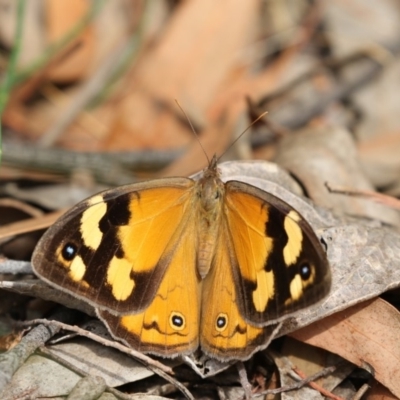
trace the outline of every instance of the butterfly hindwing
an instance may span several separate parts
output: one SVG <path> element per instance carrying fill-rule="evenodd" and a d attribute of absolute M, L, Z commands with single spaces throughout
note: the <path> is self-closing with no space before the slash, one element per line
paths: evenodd
<path fill-rule="evenodd" d="M 200 279 L 196 271 L 196 257 L 195 246 L 191 235 L 183 234 L 180 238 L 179 245 L 175 247 L 170 256 L 168 268 L 152 301 L 143 312 L 136 314 L 119 316 L 112 314 L 106 310 L 98 310 L 98 315 L 106 324 L 112 334 L 130 346 L 140 351 L 147 352 L 169 357 L 179 354 L 185 354 L 192 353 L 198 346 L 198 336 L 200 316 Z M 182 227 L 187 232 L 194 230 L 195 218 L 187 219 Z"/>
<path fill-rule="evenodd" d="M 247 321 L 260 325 L 265 325 L 279 320 L 298 309 L 311 305 L 325 296 L 330 287 L 330 273 L 325 253 L 313 230 L 300 214 L 286 203 L 276 197 L 253 186 L 241 182 L 231 181 L 226 184 L 226 214 L 228 229 L 233 245 L 232 254 L 236 261 L 232 270 L 241 312 Z"/>
<path fill-rule="evenodd" d="M 95 307 L 121 313 L 136 312 L 145 309 L 154 297 L 168 267 L 181 226 L 191 213 L 190 204 L 192 181 L 186 178 L 177 178 L 166 181 L 160 180 L 149 183 L 130 185 L 101 193 L 80 203 L 69 211 L 46 232 L 35 250 L 32 261 L 36 273 L 51 284 L 88 301 Z"/>
<path fill-rule="evenodd" d="M 246 359 L 258 348 L 266 345 L 270 334 L 273 330 L 268 327 L 259 327 L 251 325 L 246 321 L 241 313 L 239 304 L 241 299 L 237 292 L 237 285 L 234 280 L 233 270 L 237 267 L 237 260 L 232 255 L 233 245 L 226 225 L 220 232 L 214 260 L 209 273 L 204 280 L 203 285 L 200 331 L 200 343 L 202 350 L 210 356 L 221 360 L 238 359 Z"/>

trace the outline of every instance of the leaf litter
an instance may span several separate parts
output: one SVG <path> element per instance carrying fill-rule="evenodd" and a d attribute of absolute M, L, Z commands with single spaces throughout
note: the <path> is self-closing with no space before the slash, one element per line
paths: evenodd
<path fill-rule="evenodd" d="M 307 377 L 326 369 L 327 373 L 317 384 L 339 398 L 352 398 L 363 393 L 365 399 L 400 397 L 398 370 L 398 301 L 400 241 L 398 212 L 369 199 L 328 192 L 326 185 L 362 192 L 372 191 L 399 196 L 399 123 L 398 114 L 399 5 L 393 1 L 360 0 L 323 2 L 239 1 L 146 2 L 122 0 L 99 2 L 95 9 L 80 1 L 61 2 L 53 1 L 32 3 L 25 9 L 23 42 L 18 61 L 17 80 L 2 118 L 4 137 L 3 165 L 0 171 L 2 197 L 14 200 L 16 220 L 4 218 L 11 210 L 0 204 L 2 259 L 28 260 L 36 239 L 29 231 L 46 227 L 55 219 L 36 216 L 18 220 L 18 204 L 26 204 L 47 211 L 74 205 L 61 202 L 58 192 L 73 191 L 72 179 L 78 179 L 82 188 L 62 197 L 72 203 L 103 186 L 160 176 L 189 175 L 204 167 L 207 160 L 175 102 L 177 98 L 193 124 L 208 155 L 221 154 L 254 119 L 253 115 L 268 110 L 268 115 L 225 155 L 225 159 L 262 159 L 278 163 L 296 178 L 295 182 L 285 175 L 271 176 L 258 163 L 242 167 L 231 163 L 230 176 L 260 174 L 282 186 L 290 180 L 289 191 L 310 197 L 318 207 L 298 203 L 326 242 L 334 280 L 330 297 L 318 306 L 303 312 L 283 325 L 282 336 L 245 364 L 249 381 L 253 383 L 253 395 L 264 390 L 290 386 L 288 379 L 298 367 Z M 11 301 L 23 287 L 25 274 L 14 275 L 0 263 L 4 303 L 0 319 L 0 337 L 3 343 L 13 343 L 13 319 L 27 319 L 47 315 L 50 303 L 35 303 L 30 297 L 18 297 L 18 307 Z M 187 385 L 194 398 L 239 398 L 246 395 L 234 367 L 202 380 L 182 365 L 175 368 L 177 380 Z M 190 395 L 151 375 L 134 384 L 116 385 L 123 392 L 177 398 Z M 61 389 L 62 378 L 27 389 L 11 377 L 6 387 L 18 396 L 45 393 L 44 387 L 54 395 L 66 395 L 72 387 Z M 11 0 L 0 12 L 0 39 L 7 50 L 12 48 L 17 15 Z M 282 398 L 320 398 L 329 394 L 309 385 L 286 392 Z M 51 166 L 25 149 L 60 152 Z M 134 158 L 139 154 L 147 161 L 129 165 L 121 159 L 123 152 Z M 77 169 L 71 161 L 73 152 L 87 153 Z M 49 47 L 70 35 L 67 45 Z M 115 155 L 101 168 L 107 153 Z M 21 368 L 18 378 L 30 382 Z M 9 54 L 2 52 L 3 66 Z M 114 384 L 106 380 L 105 391 Z M 93 178 L 80 180 L 80 174 Z M 338 365 L 335 373 L 328 368 Z"/>

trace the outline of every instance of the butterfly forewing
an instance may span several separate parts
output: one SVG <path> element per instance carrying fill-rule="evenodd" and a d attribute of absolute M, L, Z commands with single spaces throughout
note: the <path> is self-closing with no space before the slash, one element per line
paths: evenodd
<path fill-rule="evenodd" d="M 177 242 L 176 236 L 181 230 L 181 225 L 191 212 L 190 201 L 193 182 L 185 177 L 176 179 L 162 180 L 127 186 L 101 193 L 80 203 L 68 212 L 45 233 L 34 252 L 32 263 L 36 273 L 51 284 L 89 301 L 93 306 L 120 313 L 137 312 L 147 307 L 154 297 L 157 290 L 170 263 L 171 255 Z"/>
<path fill-rule="evenodd" d="M 233 247 L 232 251 L 237 265 L 232 268 L 238 299 L 237 303 L 245 319 L 258 325 L 263 325 L 275 322 L 299 309 L 314 304 L 327 294 L 330 288 L 330 271 L 324 250 L 312 229 L 299 213 L 286 203 L 272 195 L 250 185 L 241 182 L 231 181 L 226 184 L 226 202 L 225 213 Z"/>

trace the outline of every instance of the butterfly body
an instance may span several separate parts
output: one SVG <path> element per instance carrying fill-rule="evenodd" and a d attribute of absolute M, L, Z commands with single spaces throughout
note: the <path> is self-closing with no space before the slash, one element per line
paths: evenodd
<path fill-rule="evenodd" d="M 216 158 L 214 157 L 209 167 L 204 175 L 195 185 L 195 189 L 198 201 L 198 209 L 195 214 L 199 216 L 198 227 L 198 234 L 199 242 L 196 247 L 197 251 L 197 261 L 196 263 L 198 271 L 203 280 L 208 273 L 210 268 L 213 255 L 215 254 L 216 240 L 218 236 L 221 222 L 225 192 L 224 185 L 220 178 L 216 165 Z"/>
<path fill-rule="evenodd" d="M 167 178 L 112 189 L 79 203 L 49 229 L 36 248 L 32 262 L 36 273 L 50 284 L 90 302 L 115 337 L 138 350 L 168 357 L 191 353 L 199 347 L 210 356 L 223 360 L 247 358 L 266 343 L 270 330 L 269 325 L 277 323 L 297 310 L 314 304 L 328 293 L 330 286 L 330 273 L 325 253 L 312 229 L 296 210 L 278 198 L 256 187 L 237 181 L 221 181 L 215 156 L 200 179 L 180 178 Z"/>

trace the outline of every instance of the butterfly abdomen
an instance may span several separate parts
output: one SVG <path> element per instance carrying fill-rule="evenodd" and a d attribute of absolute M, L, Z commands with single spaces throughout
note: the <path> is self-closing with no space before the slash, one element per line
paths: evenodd
<path fill-rule="evenodd" d="M 218 235 L 219 227 L 219 223 L 216 223 L 209 225 L 205 222 L 208 222 L 204 220 L 200 221 L 199 232 L 199 241 L 197 255 L 197 270 L 203 280 L 208 273 L 211 265 L 213 256 L 215 253 L 215 249 Z"/>

